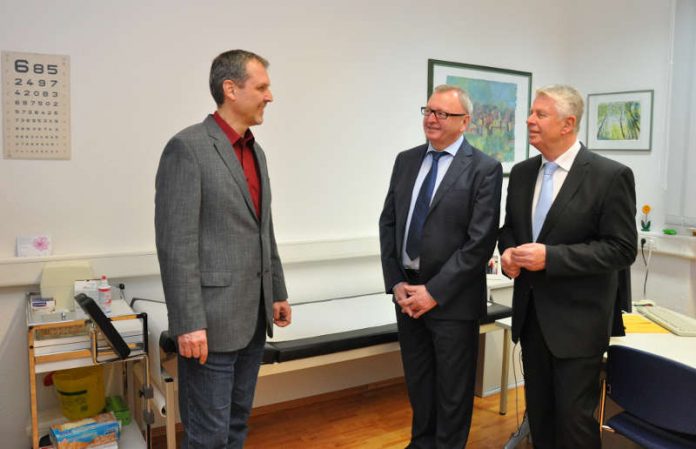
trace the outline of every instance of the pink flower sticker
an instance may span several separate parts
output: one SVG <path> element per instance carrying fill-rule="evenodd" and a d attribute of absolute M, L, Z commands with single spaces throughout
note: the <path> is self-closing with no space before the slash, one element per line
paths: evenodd
<path fill-rule="evenodd" d="M 50 243 L 47 237 L 45 236 L 38 236 L 40 237 L 36 237 L 33 241 L 33 247 L 38 250 L 41 251 L 46 251 L 49 247 L 49 243 Z"/>

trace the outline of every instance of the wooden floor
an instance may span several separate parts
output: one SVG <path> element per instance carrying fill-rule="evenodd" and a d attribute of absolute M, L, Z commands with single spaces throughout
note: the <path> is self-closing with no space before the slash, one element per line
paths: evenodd
<path fill-rule="evenodd" d="M 402 381 L 377 388 L 353 390 L 346 395 L 329 395 L 319 402 L 298 401 L 289 408 L 271 406 L 254 412 L 250 420 L 250 431 L 245 449 L 320 449 L 331 448 L 404 449 L 409 440 L 411 413 L 404 385 Z M 516 394 L 513 389 L 509 393 L 508 415 L 502 416 L 498 413 L 499 395 L 494 395 L 484 398 L 475 398 L 473 422 L 467 449 L 501 449 L 519 424 L 515 409 Z M 523 389 L 517 391 L 518 407 L 521 421 L 524 406 Z M 153 439 L 153 449 L 165 448 L 163 437 L 159 436 Z M 526 442 L 517 449 L 532 448 Z"/>

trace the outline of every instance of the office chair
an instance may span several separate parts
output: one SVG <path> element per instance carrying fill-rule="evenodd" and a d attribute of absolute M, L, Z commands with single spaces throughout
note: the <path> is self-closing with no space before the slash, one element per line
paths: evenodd
<path fill-rule="evenodd" d="M 696 369 L 658 355 L 623 346 L 610 346 L 607 353 L 606 378 L 602 392 L 602 399 L 600 409 L 600 423 L 602 430 L 615 432 L 648 449 L 696 449 Z M 612 417 L 603 425 L 606 397 L 611 398 L 623 411 Z"/>

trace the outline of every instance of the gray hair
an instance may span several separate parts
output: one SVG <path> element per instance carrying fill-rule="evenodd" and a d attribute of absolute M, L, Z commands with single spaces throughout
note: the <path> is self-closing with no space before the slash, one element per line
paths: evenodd
<path fill-rule="evenodd" d="M 434 88 L 433 93 L 444 93 L 452 91 L 456 92 L 461 105 L 467 114 L 471 115 L 473 111 L 473 105 L 468 93 L 458 86 L 444 84 L 438 86 Z"/>
<path fill-rule="evenodd" d="M 571 86 L 565 85 L 549 85 L 536 90 L 536 96 L 544 95 L 552 99 L 555 103 L 556 109 L 559 114 L 563 119 L 572 115 L 576 118 L 575 127 L 575 132 L 578 134 L 584 111 L 584 102 L 582 96 L 578 90 Z"/>
<path fill-rule="evenodd" d="M 224 93 L 222 85 L 225 80 L 231 80 L 242 88 L 249 76 L 246 70 L 247 63 L 252 60 L 256 60 L 266 68 L 269 66 L 269 62 L 259 55 L 243 50 L 231 50 L 220 54 L 213 60 L 210 71 L 209 85 L 211 93 L 217 105 L 220 106 L 224 103 Z"/>

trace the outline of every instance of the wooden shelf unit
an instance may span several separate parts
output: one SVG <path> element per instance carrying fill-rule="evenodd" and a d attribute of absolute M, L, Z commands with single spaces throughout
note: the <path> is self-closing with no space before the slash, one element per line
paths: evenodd
<path fill-rule="evenodd" d="M 127 400 L 132 408 L 137 402 L 144 406 L 145 437 L 136 442 L 133 435 L 140 432 L 132 430 L 132 424 L 123 429 L 122 436 L 129 434 L 124 449 L 151 448 L 151 425 L 154 419 L 151 407 L 152 391 L 148 360 L 147 313 L 135 313 L 123 299 L 115 299 L 112 304 L 111 321 L 139 320 L 142 327 L 142 343 L 128 343 L 132 354 L 121 360 L 111 348 L 105 348 L 103 337 L 94 322 L 77 307 L 77 310 L 47 314 L 33 313 L 27 300 L 27 327 L 31 420 L 32 449 L 39 449 L 39 413 L 37 399 L 37 374 L 88 366 L 116 363 L 126 363 L 126 370 L 132 370 L 136 364 L 142 369 L 145 382 L 138 392 L 133 391 L 132 386 L 127 385 Z M 72 337 L 79 341 L 84 348 L 62 351 L 60 340 L 72 329 L 84 328 L 86 333 Z M 55 346 L 47 354 L 36 354 L 37 342 L 48 339 L 55 342 Z M 53 332 L 55 336 L 47 338 Z"/>

